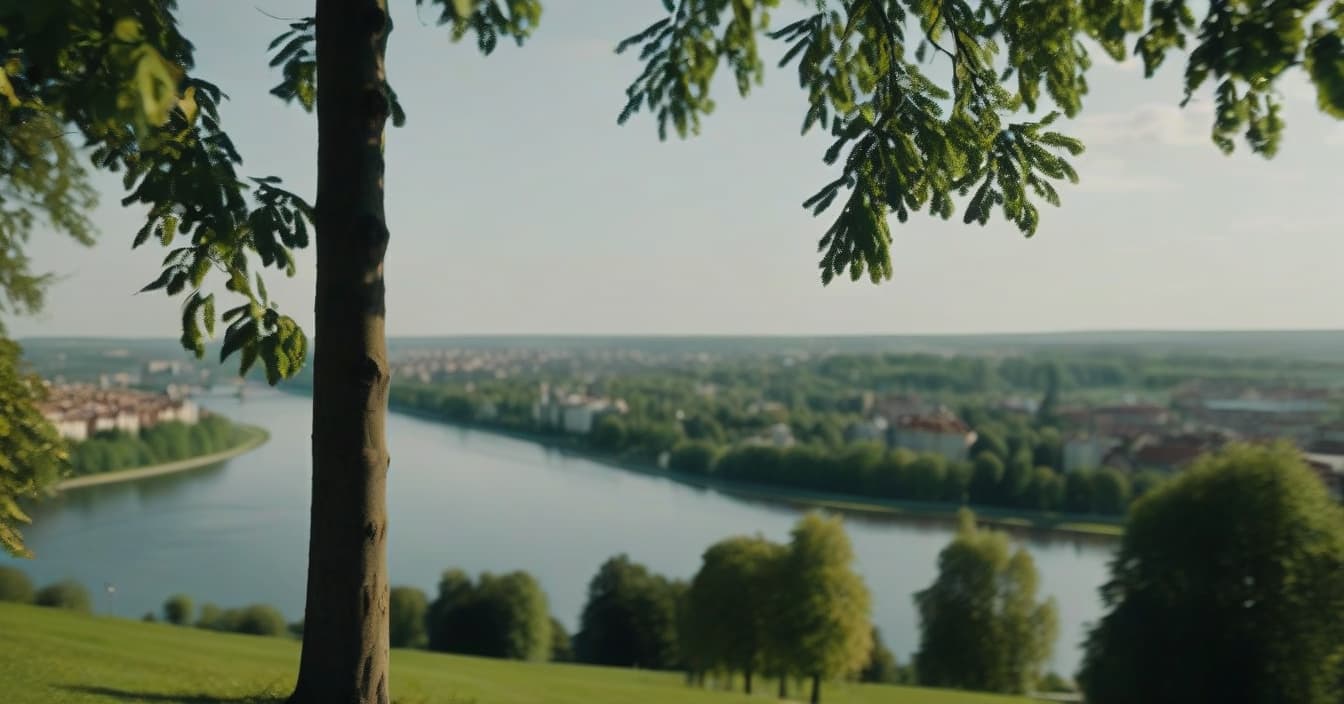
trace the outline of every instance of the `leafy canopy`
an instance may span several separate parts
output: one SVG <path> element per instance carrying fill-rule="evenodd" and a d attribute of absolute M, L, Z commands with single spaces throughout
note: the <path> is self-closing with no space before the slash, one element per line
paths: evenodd
<path fill-rule="evenodd" d="M 1057 614 L 1053 599 L 1037 602 L 1038 576 L 1033 560 L 1024 549 L 1012 550 L 1004 533 L 977 529 L 972 514 L 963 508 L 957 535 L 938 557 L 938 574 L 933 584 L 913 597 L 920 617 L 921 639 L 915 662 L 921 684 L 978 690 L 1018 693 L 1032 690 L 1050 653 L 1057 633 Z"/>
<path fill-rule="evenodd" d="M 12 555 L 30 557 L 18 531 L 20 526 L 31 521 L 18 504 L 18 500 L 39 498 L 68 467 L 68 455 L 64 443 L 40 412 L 38 405 L 45 395 L 45 388 L 36 376 L 28 373 L 22 368 L 19 345 L 0 337 L 0 548 Z"/>
<path fill-rule="evenodd" d="M 703 553 L 701 566 L 690 583 L 685 602 L 686 620 L 682 646 L 689 657 L 693 653 L 702 669 L 720 668 L 726 671 L 758 672 L 765 668 L 776 604 L 771 596 L 781 585 L 781 563 L 787 555 L 786 549 L 761 537 L 740 536 L 725 539 L 711 546 Z"/>
<path fill-rule="evenodd" d="M 1240 134 L 1255 153 L 1274 155 L 1284 126 L 1274 82 L 1292 66 L 1304 65 L 1325 113 L 1344 118 L 1344 3 L 1309 0 L 1281 2 L 1209 2 L 1202 21 L 1185 0 L 1005 0 L 974 3 L 967 0 L 803 0 L 807 16 L 770 32 L 770 12 L 780 0 L 663 0 L 667 15 L 620 44 L 617 52 L 637 48 L 644 68 L 629 88 L 620 123 L 643 109 L 655 114 L 660 137 L 666 138 L 669 125 L 682 137 L 699 132 L 702 117 L 714 110 L 709 89 L 721 63 L 727 64 L 743 97 L 762 79 L 763 67 L 758 38 L 763 34 L 785 45 L 780 67 L 793 64 L 808 101 L 801 130 L 828 129 L 835 140 L 822 159 L 842 172 L 803 204 L 819 215 L 840 200 L 839 211 L 819 242 L 822 282 L 846 272 L 856 281 L 866 273 L 874 283 L 891 277 L 889 212 L 905 223 L 913 210 L 950 218 L 963 198 L 963 222 L 986 224 L 995 208 L 1029 237 L 1039 225 L 1038 203 L 1060 204 L 1054 183 L 1079 177 L 1063 156 L 1080 154 L 1083 144 L 1051 129 L 1060 114 L 1077 116 L 1088 91 L 1089 39 L 1116 61 L 1124 59 L 1131 40 L 1150 77 L 1173 49 L 1190 49 L 1185 78 L 1186 101 L 1207 83 L 1214 83 L 1217 109 L 1211 138 L 1225 153 Z"/>
<path fill-rule="evenodd" d="M 781 590 L 783 609 L 776 638 L 784 646 L 780 658 L 790 671 L 825 678 L 856 674 L 867 663 L 872 645 L 871 596 L 863 580 L 853 569 L 854 553 L 840 517 L 826 518 L 815 512 L 809 512 L 793 528 L 783 571 L 788 580 Z"/>
<path fill-rule="evenodd" d="M 1235 446 L 1199 461 L 1188 471 L 1146 494 L 1134 505 L 1119 552 L 1111 565 L 1111 578 L 1101 591 L 1108 610 L 1087 639 L 1084 663 L 1079 678 L 1089 703 L 1215 701 L 1310 703 L 1339 702 L 1344 694 L 1344 513 L 1290 445 L 1272 447 Z"/>

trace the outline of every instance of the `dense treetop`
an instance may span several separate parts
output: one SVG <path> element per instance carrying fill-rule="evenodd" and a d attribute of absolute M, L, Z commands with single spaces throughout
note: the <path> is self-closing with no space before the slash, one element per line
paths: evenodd
<path fill-rule="evenodd" d="M 1290 447 L 1237 446 L 1201 460 L 1196 466 L 1137 502 L 1102 594 L 1109 610 L 1089 636 L 1081 679 L 1088 700 L 1099 703 L 1146 701 L 1159 703 L 1204 700 L 1309 703 L 1338 702 L 1344 682 L 1344 513 Z"/>

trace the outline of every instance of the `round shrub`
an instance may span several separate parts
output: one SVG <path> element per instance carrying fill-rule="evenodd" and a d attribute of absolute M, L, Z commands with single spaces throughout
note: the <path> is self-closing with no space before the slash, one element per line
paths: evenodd
<path fill-rule="evenodd" d="M 37 592 L 34 598 L 34 603 L 39 606 L 66 609 L 84 613 L 92 613 L 92 601 L 90 595 L 83 585 L 75 581 L 66 579 L 46 586 Z"/>
<path fill-rule="evenodd" d="M 228 618 L 232 631 L 245 634 L 269 636 L 282 636 L 288 634 L 288 624 L 285 618 L 278 610 L 270 606 L 257 604 L 245 607 L 231 614 L 232 618 Z"/>
<path fill-rule="evenodd" d="M 182 594 L 178 594 L 169 598 L 163 605 L 164 620 L 175 625 L 187 625 L 190 621 L 193 611 L 193 603 L 190 597 Z"/>
<path fill-rule="evenodd" d="M 395 586 L 390 589 L 389 624 L 390 647 L 401 648 L 420 648 L 426 646 L 427 638 L 425 626 L 428 601 L 424 592 L 413 587 Z"/>
<path fill-rule="evenodd" d="M 32 603 L 34 595 L 34 588 L 32 583 L 24 572 L 16 568 L 4 566 L 0 566 L 0 602 Z"/>
<path fill-rule="evenodd" d="M 223 630 L 220 625 L 222 625 L 223 613 L 217 605 L 210 603 L 206 603 L 201 606 L 199 617 L 194 625 L 198 628 L 209 630 Z"/>

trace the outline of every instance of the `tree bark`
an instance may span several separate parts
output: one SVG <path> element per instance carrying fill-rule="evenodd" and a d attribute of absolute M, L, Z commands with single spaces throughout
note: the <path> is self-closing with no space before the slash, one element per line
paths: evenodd
<path fill-rule="evenodd" d="M 388 241 L 383 193 L 383 133 L 389 111 L 384 70 L 385 46 L 391 26 L 385 0 L 316 0 L 317 115 L 319 136 L 316 211 L 317 284 L 315 310 L 311 519 L 305 628 L 299 674 L 291 704 L 388 704 L 388 585 L 385 548 L 387 521 L 385 495 L 389 457 L 384 433 L 389 381 L 384 326 L 383 260 Z"/>
<path fill-rule="evenodd" d="M 821 679 L 819 675 L 813 675 L 812 680 L 812 684 L 810 700 L 811 704 L 819 704 L 820 700 L 820 695 Z"/>
<path fill-rule="evenodd" d="M 752 691 L 753 673 L 751 669 L 747 668 L 744 672 L 744 693 L 750 695 Z"/>
<path fill-rule="evenodd" d="M 778 699 L 786 699 L 788 695 L 788 674 L 782 674 L 779 679 L 778 694 Z"/>

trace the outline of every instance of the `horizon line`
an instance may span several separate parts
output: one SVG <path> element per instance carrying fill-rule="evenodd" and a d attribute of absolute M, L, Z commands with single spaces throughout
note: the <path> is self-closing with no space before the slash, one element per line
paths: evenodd
<path fill-rule="evenodd" d="M 512 332 L 422 333 L 387 335 L 386 340 L 423 339 L 516 339 L 521 338 L 666 339 L 782 339 L 933 338 L 1045 337 L 1050 336 L 1188 334 L 1214 335 L 1247 334 L 1344 333 L 1344 328 L 1126 328 L 1058 329 L 980 332 L 916 332 L 788 333 L 776 332 L 742 333 L 705 332 L 627 333 Z M 126 336 L 63 334 L 39 334 L 13 338 L 20 342 L 27 340 L 127 340 L 177 342 L 177 338 L 169 336 Z M 220 340 L 208 340 L 207 345 Z"/>

